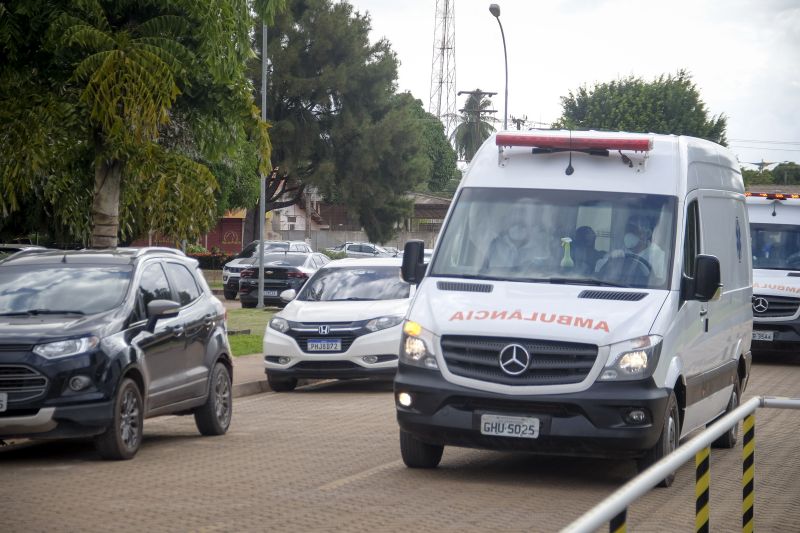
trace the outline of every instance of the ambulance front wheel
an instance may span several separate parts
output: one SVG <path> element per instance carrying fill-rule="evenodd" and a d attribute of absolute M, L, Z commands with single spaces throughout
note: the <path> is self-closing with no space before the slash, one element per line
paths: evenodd
<path fill-rule="evenodd" d="M 423 442 L 406 432 L 400 429 L 400 445 L 402 458 L 406 466 L 410 468 L 424 468 L 429 469 L 436 468 L 440 463 L 444 449 L 444 445 L 434 445 Z"/>

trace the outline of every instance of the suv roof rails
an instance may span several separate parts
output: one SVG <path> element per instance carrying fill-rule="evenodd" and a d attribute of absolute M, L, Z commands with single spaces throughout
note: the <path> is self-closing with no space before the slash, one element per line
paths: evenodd
<path fill-rule="evenodd" d="M 127 248 L 118 248 L 119 251 L 127 252 L 129 251 L 134 252 L 133 256 L 137 258 L 149 253 L 165 253 L 177 255 L 185 257 L 185 253 L 179 249 L 164 247 L 148 247 L 136 248 L 131 247 Z"/>

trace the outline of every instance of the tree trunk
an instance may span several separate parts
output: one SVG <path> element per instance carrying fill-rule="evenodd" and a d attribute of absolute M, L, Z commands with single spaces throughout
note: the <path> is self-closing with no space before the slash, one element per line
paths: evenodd
<path fill-rule="evenodd" d="M 119 227 L 119 205 L 122 167 L 122 163 L 118 160 L 101 160 L 96 163 L 92 210 L 92 231 L 90 241 L 90 247 L 96 249 L 113 248 L 117 246 L 117 238 Z"/>

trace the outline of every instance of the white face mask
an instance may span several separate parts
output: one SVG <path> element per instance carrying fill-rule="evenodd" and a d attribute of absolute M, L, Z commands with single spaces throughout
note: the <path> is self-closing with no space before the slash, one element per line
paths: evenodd
<path fill-rule="evenodd" d="M 639 244 L 639 237 L 634 234 L 630 233 L 626 233 L 624 236 L 624 244 L 625 248 L 629 249 L 633 249 L 635 247 Z"/>
<path fill-rule="evenodd" d="M 510 239 L 514 241 L 522 241 L 526 237 L 526 233 L 525 228 L 521 225 L 514 225 L 509 228 L 508 233 Z"/>

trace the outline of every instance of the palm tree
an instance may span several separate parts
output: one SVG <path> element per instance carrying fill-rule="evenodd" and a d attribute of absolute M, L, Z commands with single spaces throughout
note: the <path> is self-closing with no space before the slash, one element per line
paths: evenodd
<path fill-rule="evenodd" d="M 459 117 L 459 122 L 453 131 L 450 138 L 460 159 L 470 161 L 482 144 L 496 129 L 492 124 L 497 119 L 487 116 L 492 105 L 491 99 L 478 89 L 470 93 L 467 99 Z"/>

